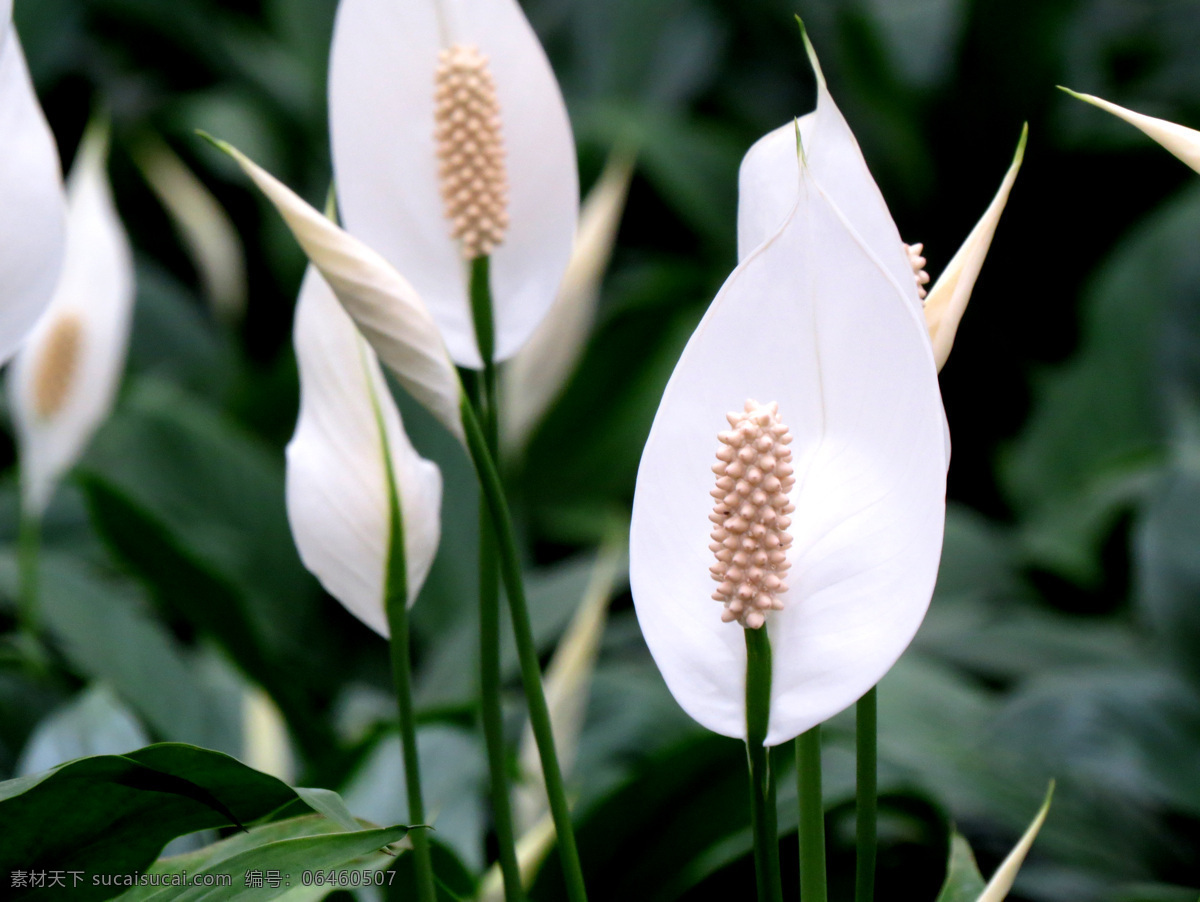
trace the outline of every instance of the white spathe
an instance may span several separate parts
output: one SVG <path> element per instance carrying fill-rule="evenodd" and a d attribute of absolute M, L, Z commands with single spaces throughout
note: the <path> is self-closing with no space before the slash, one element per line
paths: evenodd
<path fill-rule="evenodd" d="M 944 366 L 950 354 L 958 326 L 967 307 L 974 285 L 984 263 L 1002 213 L 1021 166 L 1027 141 L 1028 129 L 1026 124 L 1022 131 L 1013 160 L 995 196 L 983 215 L 929 291 L 924 304 L 924 310 L 939 371 Z"/>
<path fill-rule="evenodd" d="M 818 81 L 818 110 L 780 127 L 761 138 L 746 154 L 739 172 L 738 249 L 739 261 L 776 232 L 795 202 L 794 171 L 797 152 L 802 154 L 808 167 L 863 238 L 877 250 L 890 273 L 900 281 L 916 310 L 923 309 L 901 239 L 883 198 L 870 175 L 855 138 L 831 98 L 814 52 L 805 34 L 805 44 Z M 1000 188 L 984 214 L 930 291 L 923 308 L 939 371 L 946 363 L 960 322 L 1022 162 L 1028 131 L 1023 128 L 1015 156 Z"/>
<path fill-rule="evenodd" d="M 509 189 L 509 224 L 504 242 L 491 254 L 496 360 L 506 360 L 524 344 L 553 303 L 571 253 L 579 202 L 574 142 L 562 96 L 546 56 L 516 0 L 341 0 L 337 16 L 330 66 L 329 104 L 334 170 L 342 214 L 348 230 L 382 253 L 410 281 L 429 306 L 456 363 L 477 368 L 481 366 L 468 299 L 468 270 L 443 212 L 434 133 L 434 80 L 439 51 L 453 44 L 474 44 L 488 57 L 498 96 Z"/>
<path fill-rule="evenodd" d="M 9 379 L 9 395 L 19 442 L 23 505 L 35 517 L 43 513 L 61 476 L 77 462 L 98 427 L 110 414 L 125 365 L 135 291 L 133 262 L 129 241 L 115 207 L 107 175 L 108 140 L 106 127 L 93 125 L 86 133 L 68 181 L 65 250 L 59 280 L 50 304 L 16 356 Z M 53 410 L 42 409 L 49 383 L 55 383 Z"/>
<path fill-rule="evenodd" d="M 333 597 L 378 634 L 388 635 L 385 593 L 391 538 L 391 513 L 388 474 L 389 467 L 400 501 L 409 605 L 415 600 L 435 556 L 440 536 L 441 474 L 436 465 L 418 456 L 407 436 L 376 357 L 319 272 L 310 268 L 303 282 L 295 313 L 294 340 L 300 376 L 301 402 L 296 431 L 287 447 L 286 496 L 289 522 L 302 561 Z"/>
<path fill-rule="evenodd" d="M 460 417 L 461 383 L 432 316 L 413 286 L 375 251 L 331 221 L 239 151 L 220 140 L 213 143 L 230 155 L 276 208 L 306 254 L 380 358 L 406 390 L 465 444 L 465 435 Z"/>
<path fill-rule="evenodd" d="M 0 3 L 0 134 L 4 135 L 0 148 L 0 286 L 0 364 L 11 358 L 45 309 L 58 282 L 65 237 L 65 203 L 60 165 L 54 139 L 36 98 L 16 31 L 11 22 L 11 0 Z"/>
<path fill-rule="evenodd" d="M 906 648 L 924 616 L 936 578 L 943 534 L 948 449 L 936 369 L 910 266 L 890 217 L 847 129 L 822 83 L 805 165 L 797 159 L 793 137 L 791 209 L 732 273 L 685 348 L 660 404 L 638 471 L 631 531 L 631 587 L 642 632 L 668 686 L 685 711 L 715 733 L 746 738 L 744 627 L 723 622 L 709 569 L 716 559 L 708 548 L 718 433 L 726 428 L 725 412 L 741 410 L 746 399 L 775 403 L 792 434 L 796 484 L 789 497 L 794 506 L 785 607 L 766 616 L 773 652 L 772 700 L 766 745 L 781 744 L 849 706 L 878 681 Z"/>
<path fill-rule="evenodd" d="M 1095 96 L 1076 92 L 1060 86 L 1060 89 L 1074 97 L 1108 112 L 1133 125 L 1160 144 L 1194 170 L 1200 173 L 1200 132 L 1172 122 L 1133 111 Z"/>

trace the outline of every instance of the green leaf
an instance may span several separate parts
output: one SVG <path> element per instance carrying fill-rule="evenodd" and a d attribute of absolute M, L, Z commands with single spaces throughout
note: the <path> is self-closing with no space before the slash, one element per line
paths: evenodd
<path fill-rule="evenodd" d="M 178 875 L 199 873 L 235 873 L 227 867 L 216 867 L 239 855 L 282 840 L 342 833 L 337 823 L 319 815 L 306 815 L 260 826 L 243 833 L 239 833 L 192 852 L 160 859 L 147 870 L 147 875 L 160 875 L 160 883 Z M 181 887 L 161 885 L 157 886 L 148 885 L 131 888 L 119 897 L 120 902 L 164 902 L 177 897 Z M 365 869 L 387 868 L 395 857 L 382 851 L 365 859 L 356 866 Z M 302 873 L 292 875 L 293 891 L 302 881 Z M 356 822 L 352 830 L 361 829 Z M 329 892 L 331 888 L 325 887 L 324 892 Z"/>
<path fill-rule="evenodd" d="M 357 859 L 377 853 L 385 846 L 399 841 L 407 835 L 408 827 L 396 826 L 354 832 L 298 837 L 271 842 L 206 865 L 189 876 L 193 884 L 205 875 L 232 875 L 232 886 L 190 886 L 175 894 L 165 897 L 175 902 L 238 902 L 251 899 L 257 902 L 278 898 L 303 885 L 305 871 L 318 872 L 344 867 Z M 279 871 L 280 885 L 274 886 L 264 879 L 268 871 Z M 264 876 L 263 885 L 257 885 L 258 871 Z"/>
<path fill-rule="evenodd" d="M 1084 301 L 1081 350 L 1072 360 L 1040 379 L 1034 412 L 1025 430 L 1002 462 L 1001 477 L 1016 507 L 1032 520 L 1026 542 L 1036 562 L 1082 582 L 1099 578 L 1099 546 L 1118 515 L 1146 486 L 1144 474 L 1162 462 L 1166 436 L 1166 412 L 1177 355 L 1163 353 L 1179 310 L 1195 305 L 1200 285 L 1200 256 L 1195 253 L 1196 236 L 1200 234 L 1200 188 L 1192 187 L 1161 208 L 1131 234 L 1093 278 Z"/>
<path fill-rule="evenodd" d="M 184 647 L 151 612 L 141 592 L 129 582 L 115 579 L 74 556 L 48 551 L 42 554 L 39 579 L 44 619 L 56 646 L 76 673 L 107 684 L 162 738 L 232 753 L 241 751 L 241 687 L 237 678 L 222 661 L 218 663 Z M 0 582 L 11 590 L 15 585 L 15 564 L 8 558 L 0 560 Z"/>
<path fill-rule="evenodd" d="M 342 671 L 334 663 L 344 653 L 334 644 L 342 634 L 322 621 L 336 609 L 322 606 L 318 586 L 301 565 L 292 542 L 285 511 L 282 459 L 274 458 L 224 418 L 178 390 L 149 380 L 137 383 L 121 412 L 102 430 L 80 470 L 95 526 L 121 560 L 143 581 L 166 608 L 222 643 L 235 660 L 276 699 L 304 749 L 318 759 L 335 746 L 322 719 L 311 716 L 331 691 L 325 674 Z"/>
<path fill-rule="evenodd" d="M 955 830 L 952 835 L 946 878 L 935 902 L 975 902 L 984 889 L 985 881 L 980 873 L 968 841 Z"/>
<path fill-rule="evenodd" d="M 67 705 L 53 713 L 38 724 L 22 753 L 18 773 L 24 775 L 39 773 L 69 761 L 87 756 L 122 754 L 146 745 L 148 740 L 138 722 L 106 686 L 96 685 L 84 691 Z"/>
<path fill-rule="evenodd" d="M 1142 514 L 1135 533 L 1136 603 L 1161 644 L 1190 678 L 1200 683 L 1200 604 L 1200 553 L 1200 467 L 1180 465 L 1172 468 L 1164 477 Z"/>
<path fill-rule="evenodd" d="M 297 793 L 276 778 L 257 772 L 226 755 L 182 744 L 158 744 L 121 756 L 111 755 L 80 759 L 47 772 L 0 783 L 0 824 L 6 825 L 0 850 L 0 875 L 17 870 L 72 870 L 95 874 L 137 873 L 149 866 L 167 841 L 200 830 L 250 823 L 297 799 Z M 65 891 L 68 898 L 82 900 L 105 898 L 105 887 L 82 886 Z M 9 898 L 49 898 L 42 890 L 29 890 Z"/>

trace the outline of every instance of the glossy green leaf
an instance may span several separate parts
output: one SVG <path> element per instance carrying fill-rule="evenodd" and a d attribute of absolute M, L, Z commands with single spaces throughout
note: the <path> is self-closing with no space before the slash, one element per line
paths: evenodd
<path fill-rule="evenodd" d="M 968 841 L 956 831 L 952 835 L 946 878 L 935 902 L 975 902 L 985 887 L 985 882 L 980 873 Z"/>

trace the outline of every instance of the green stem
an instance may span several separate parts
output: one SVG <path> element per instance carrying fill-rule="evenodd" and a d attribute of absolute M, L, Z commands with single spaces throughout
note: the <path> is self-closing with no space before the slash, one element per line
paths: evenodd
<path fill-rule="evenodd" d="M 796 755 L 799 801 L 799 841 L 801 902 L 826 902 L 827 890 L 822 782 L 820 725 L 817 725 L 796 738 Z"/>
<path fill-rule="evenodd" d="M 387 433 L 377 398 L 372 397 L 376 417 L 383 446 L 390 513 L 390 530 L 385 590 L 385 603 L 390 635 L 390 654 L 397 699 L 409 816 L 411 823 L 422 827 L 409 831 L 413 849 L 418 902 L 436 902 L 435 881 L 425 819 L 418 752 L 412 686 L 406 551 L 403 518 L 399 491 L 391 464 L 392 457 L 387 440 Z"/>
<path fill-rule="evenodd" d="M 778 850 L 776 788 L 770 765 L 769 751 L 764 744 L 768 729 L 772 674 L 772 659 L 769 638 L 765 629 L 744 629 L 747 653 L 746 694 L 747 748 L 751 788 L 751 801 L 756 879 L 759 902 L 782 902 L 782 887 Z"/>
<path fill-rule="evenodd" d="M 856 823 L 857 856 L 856 863 L 855 902 L 872 902 L 874 889 L 877 841 L 877 695 L 874 686 L 856 704 L 856 745 L 857 767 Z"/>
<path fill-rule="evenodd" d="M 40 518 L 22 507 L 19 518 L 18 535 L 18 617 L 21 631 L 30 641 L 35 643 L 40 629 L 40 608 L 39 563 L 41 540 Z"/>
<path fill-rule="evenodd" d="M 584 902 L 587 898 L 565 790 L 552 733 L 548 706 L 545 698 L 536 648 L 532 633 L 511 517 L 496 465 L 489 451 L 485 433 L 465 397 L 460 407 L 469 452 L 476 468 L 498 541 L 500 572 L 507 595 L 513 624 L 523 685 L 527 701 L 531 726 L 539 753 L 552 817 L 555 825 L 568 898 L 572 902 Z"/>
<path fill-rule="evenodd" d="M 499 573 L 495 532 L 490 521 L 486 502 L 481 498 L 479 517 L 480 538 L 479 561 L 480 623 L 480 682 L 481 716 L 489 769 L 490 796 L 506 902 L 521 902 L 524 896 L 516 850 L 514 825 L 509 790 L 501 694 Z M 494 459 L 497 452 L 499 408 L 497 404 L 495 368 L 492 362 L 492 319 L 487 257 L 473 260 L 470 289 L 477 340 L 485 364 L 480 392 L 478 380 L 474 380 L 474 405 L 486 432 L 489 450 Z"/>

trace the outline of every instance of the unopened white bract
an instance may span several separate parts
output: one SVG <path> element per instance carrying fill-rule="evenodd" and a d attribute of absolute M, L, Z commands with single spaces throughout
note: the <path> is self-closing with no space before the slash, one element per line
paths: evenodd
<path fill-rule="evenodd" d="M 388 471 L 390 467 L 400 502 L 409 604 L 415 599 L 432 563 L 440 537 L 441 474 L 436 465 L 419 457 L 407 436 L 377 359 L 318 271 L 308 270 L 297 302 L 294 338 L 300 377 L 301 405 L 296 431 L 287 448 L 287 510 L 293 536 L 304 564 L 349 611 L 381 635 L 388 635 L 385 595 L 392 532 Z"/>

